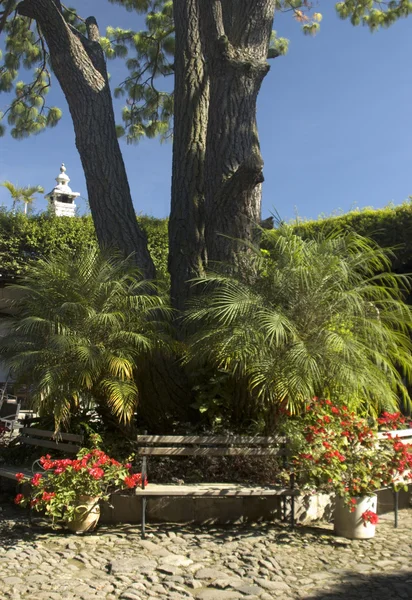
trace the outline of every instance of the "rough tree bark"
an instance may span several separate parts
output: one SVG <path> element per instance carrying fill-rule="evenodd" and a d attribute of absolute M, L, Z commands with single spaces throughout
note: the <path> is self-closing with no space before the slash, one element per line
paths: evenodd
<path fill-rule="evenodd" d="M 147 247 L 146 236 L 137 223 L 124 164 L 116 134 L 114 114 L 105 61 L 99 42 L 99 33 L 95 17 L 86 20 L 88 39 L 66 23 L 61 13 L 59 0 L 25 0 L 18 5 L 19 14 L 36 20 L 47 43 L 53 69 L 68 103 L 74 126 L 77 147 L 84 169 L 90 206 L 98 240 L 101 247 L 115 248 L 127 255 L 134 253 L 136 261 L 144 277 L 151 278 L 155 277 L 155 269 Z"/>
<path fill-rule="evenodd" d="M 208 85 L 200 40 L 198 0 L 173 0 L 176 37 L 175 62 L 174 128 L 172 180 L 171 210 L 169 224 L 169 271 L 171 275 L 171 296 L 174 307 L 179 310 L 183 309 L 190 293 L 190 285 L 187 281 L 202 274 L 205 257 L 204 224 L 204 158 L 206 142 L 208 107 Z"/>
<path fill-rule="evenodd" d="M 216 261 L 237 265 L 241 249 L 246 249 L 229 238 L 234 238 L 249 242 L 256 241 L 256 225 L 260 222 L 261 208 L 261 184 L 263 180 L 263 165 L 258 136 L 256 117 L 256 101 L 262 82 L 269 69 L 267 57 L 275 9 L 276 0 L 212 0 L 200 3 L 203 52 L 207 61 L 210 86 L 208 128 L 205 159 L 205 211 L 206 221 L 205 236 L 209 265 Z"/>

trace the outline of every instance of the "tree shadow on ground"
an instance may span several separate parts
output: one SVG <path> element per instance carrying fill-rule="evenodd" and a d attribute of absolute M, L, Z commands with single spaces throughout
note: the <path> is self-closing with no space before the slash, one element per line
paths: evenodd
<path fill-rule="evenodd" d="M 360 574 L 349 571 L 338 576 L 346 580 L 330 589 L 326 590 L 305 596 L 306 600 L 336 600 L 344 598 L 347 600 L 374 600 L 403 599 L 407 600 L 411 598 L 412 590 L 412 569 L 407 572 L 399 572 L 395 574 Z"/>
<path fill-rule="evenodd" d="M 69 538 L 72 535 L 60 529 L 55 530 L 51 527 L 50 522 L 38 517 L 33 519 L 30 517 L 28 509 L 20 509 L 19 512 L 10 510 L 10 508 L 1 503 L 0 522 L 0 547 L 6 549 L 12 549 L 18 546 L 21 541 L 34 542 L 47 538 L 52 542 L 54 537 L 59 538 L 65 537 Z"/>
<path fill-rule="evenodd" d="M 150 541 L 152 534 L 181 534 L 182 530 L 193 535 L 204 535 L 211 536 L 216 544 L 222 545 L 232 540 L 247 542 L 250 538 L 264 538 L 270 533 L 273 542 L 282 545 L 295 545 L 298 539 L 304 537 L 308 543 L 315 541 L 335 545 L 335 539 L 331 530 L 321 527 L 305 527 L 301 526 L 291 529 L 288 521 L 262 521 L 225 524 L 215 524 L 211 523 L 206 525 L 162 523 L 148 523 L 146 530 L 147 537 Z M 0 545 L 4 548 L 12 548 L 18 545 L 19 541 L 26 540 L 32 542 L 47 538 L 51 544 L 54 538 L 76 539 L 80 542 L 83 536 L 75 536 L 71 533 L 61 528 L 53 529 L 49 519 L 44 518 L 36 512 L 13 505 L 13 496 L 4 495 L 0 504 Z M 97 530 L 84 535 L 108 535 L 141 537 L 141 527 L 139 523 L 133 524 L 120 524 L 99 524 Z"/>

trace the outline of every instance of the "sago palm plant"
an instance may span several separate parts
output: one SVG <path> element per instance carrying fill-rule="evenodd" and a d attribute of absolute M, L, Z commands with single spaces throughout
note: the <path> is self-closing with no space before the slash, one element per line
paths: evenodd
<path fill-rule="evenodd" d="M 93 405 L 111 411 L 119 421 L 129 422 L 139 400 L 139 370 L 151 354 L 170 348 L 167 327 L 169 307 L 154 283 L 142 280 L 132 261 L 90 249 L 76 255 L 60 252 L 48 260 L 35 261 L 20 284 L 14 286 L 21 299 L 15 304 L 16 316 L 12 319 L 8 334 L 0 340 L 0 356 L 11 368 L 15 379 L 31 384 L 33 401 L 42 414 L 54 414 L 56 427 L 68 420 L 78 405 Z"/>
<path fill-rule="evenodd" d="M 252 412 L 245 406 L 245 414 L 266 421 L 281 408 L 294 412 L 311 396 L 329 396 L 339 401 L 374 412 L 381 407 L 396 408 L 400 397 L 410 403 L 403 377 L 410 378 L 412 365 L 410 331 L 412 324 L 411 310 L 403 301 L 403 295 L 409 288 L 409 278 L 390 273 L 389 251 L 385 251 L 369 240 L 352 233 L 336 234 L 307 241 L 294 234 L 289 226 L 282 226 L 269 240 L 268 250 L 252 249 L 250 270 L 233 276 L 211 274 L 194 282 L 198 292 L 186 316 L 189 331 L 194 331 L 190 338 L 188 362 L 195 366 L 210 364 L 239 381 L 247 382 L 248 402 L 253 404 Z"/>

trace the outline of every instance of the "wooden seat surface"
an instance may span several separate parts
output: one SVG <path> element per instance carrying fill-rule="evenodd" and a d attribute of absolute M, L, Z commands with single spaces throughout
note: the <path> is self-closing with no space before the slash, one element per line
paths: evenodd
<path fill-rule="evenodd" d="M 144 489 L 140 488 L 136 488 L 135 492 L 137 496 L 150 496 L 154 497 L 158 496 L 195 497 L 210 497 L 208 496 L 220 497 L 231 496 L 248 497 L 253 496 L 258 497 L 299 495 L 299 491 L 284 487 L 272 485 L 262 486 L 242 484 L 222 483 L 201 483 L 177 485 L 171 484 L 164 484 L 148 483 Z"/>

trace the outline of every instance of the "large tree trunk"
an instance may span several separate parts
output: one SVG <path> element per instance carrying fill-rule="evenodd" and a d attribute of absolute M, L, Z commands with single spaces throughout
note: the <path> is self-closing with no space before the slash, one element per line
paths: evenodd
<path fill-rule="evenodd" d="M 208 103 L 208 86 L 200 38 L 198 0 L 174 0 L 174 17 L 176 33 L 175 67 L 174 118 L 174 130 L 171 209 L 169 225 L 169 271 L 171 275 L 171 296 L 174 307 L 179 310 L 183 309 L 190 293 L 188 280 L 201 275 L 205 258 L 204 225 L 204 158 L 206 142 Z"/>
<path fill-rule="evenodd" d="M 116 134 L 114 115 L 104 56 L 99 41 L 99 34 L 95 19 L 91 16 L 87 21 L 88 39 L 66 23 L 61 13 L 59 0 L 25 0 L 18 5 L 18 13 L 36 20 L 47 43 L 53 69 L 68 103 L 74 126 L 77 146 L 85 173 L 90 206 L 98 240 L 101 247 L 115 248 L 127 255 L 135 253 L 136 261 L 144 277 L 151 278 L 155 277 L 155 269 L 147 248 L 146 236 L 137 223 L 124 164 Z"/>
<path fill-rule="evenodd" d="M 257 225 L 260 221 L 261 209 L 261 184 L 263 180 L 263 162 L 260 150 L 256 119 L 256 101 L 262 82 L 269 69 L 267 58 L 276 0 L 245 0 L 238 2 L 231 0 L 211 0 L 200 4 L 202 8 L 201 19 L 203 50 L 207 60 L 210 85 L 209 114 L 205 161 L 205 204 L 206 224 L 205 235 L 209 265 L 216 261 L 237 265 L 244 245 L 234 242 L 233 238 L 252 243 L 256 241 Z"/>

